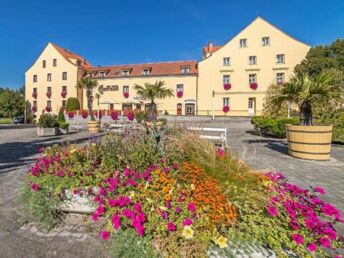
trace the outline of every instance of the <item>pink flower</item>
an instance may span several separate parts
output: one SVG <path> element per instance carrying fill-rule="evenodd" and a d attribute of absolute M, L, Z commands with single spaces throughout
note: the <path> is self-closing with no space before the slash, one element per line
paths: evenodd
<path fill-rule="evenodd" d="M 58 177 L 62 177 L 63 175 L 63 171 L 61 170 L 59 171 L 57 171 L 56 174 Z"/>
<path fill-rule="evenodd" d="M 170 172 L 170 168 L 168 167 L 164 167 L 163 170 L 163 172 L 167 173 Z"/>
<path fill-rule="evenodd" d="M 327 238 L 320 238 L 319 241 L 319 243 L 323 246 L 327 248 L 330 247 L 330 240 Z"/>
<path fill-rule="evenodd" d="M 120 216 L 116 213 L 117 214 L 113 214 L 112 218 L 111 218 L 113 226 L 115 230 L 118 230 L 120 226 Z"/>
<path fill-rule="evenodd" d="M 35 183 L 31 183 L 30 186 L 32 191 L 38 191 L 39 189 L 39 185 Z"/>
<path fill-rule="evenodd" d="M 295 230 L 299 230 L 300 227 L 299 226 L 297 222 L 295 221 L 290 221 L 289 225 L 291 225 L 289 226 Z"/>
<path fill-rule="evenodd" d="M 139 236 L 143 236 L 144 234 L 144 227 L 142 226 L 138 226 L 136 227 L 137 233 Z"/>
<path fill-rule="evenodd" d="M 96 212 L 99 216 L 103 215 L 105 211 L 105 207 L 103 206 L 98 206 L 96 210 Z"/>
<path fill-rule="evenodd" d="M 216 154 L 217 158 L 221 159 L 224 158 L 225 154 L 225 152 L 222 148 L 218 148 L 216 152 Z"/>
<path fill-rule="evenodd" d="M 43 153 L 44 151 L 44 147 L 40 147 L 39 149 L 38 147 L 38 151 L 39 153 Z"/>
<path fill-rule="evenodd" d="M 186 218 L 183 223 L 183 226 L 188 226 L 192 224 L 192 219 L 190 218 Z"/>
<path fill-rule="evenodd" d="M 310 243 L 308 246 L 309 251 L 312 252 L 316 251 L 317 247 L 318 246 L 314 243 Z"/>
<path fill-rule="evenodd" d="M 330 216 L 337 215 L 341 213 L 335 208 L 335 207 L 328 203 L 327 203 L 322 206 L 322 210 L 323 214 Z"/>
<path fill-rule="evenodd" d="M 163 211 L 162 214 L 161 214 L 163 219 L 166 220 L 168 219 L 168 212 L 167 211 Z"/>
<path fill-rule="evenodd" d="M 172 166 L 172 167 L 174 170 L 178 169 L 178 164 L 176 163 L 175 162 Z"/>
<path fill-rule="evenodd" d="M 130 218 L 131 212 L 131 210 L 127 208 L 123 210 L 122 213 L 124 217 Z"/>
<path fill-rule="evenodd" d="M 322 187 L 318 186 L 314 188 L 314 191 L 320 194 L 320 195 L 324 195 L 326 193 L 324 189 Z"/>
<path fill-rule="evenodd" d="M 168 231 L 176 231 L 176 225 L 174 223 L 170 222 L 169 223 L 168 221 L 167 226 Z"/>
<path fill-rule="evenodd" d="M 303 237 L 301 235 L 297 234 L 294 234 L 291 236 L 294 241 L 298 244 L 302 244 L 303 242 Z"/>
<path fill-rule="evenodd" d="M 170 209 L 171 207 L 171 202 L 170 201 L 166 201 L 166 205 L 165 203 L 166 208 Z"/>
<path fill-rule="evenodd" d="M 188 205 L 188 210 L 192 212 L 194 212 L 196 209 L 196 205 L 194 203 L 190 202 Z"/>
<path fill-rule="evenodd" d="M 135 211 L 140 212 L 142 211 L 142 208 L 140 203 L 135 203 L 133 207 Z"/>
<path fill-rule="evenodd" d="M 100 237 L 104 240 L 108 240 L 110 236 L 110 235 L 109 231 L 102 230 L 99 235 L 100 235 Z"/>
<path fill-rule="evenodd" d="M 324 233 L 331 239 L 335 240 L 337 238 L 337 234 L 336 231 L 329 227 L 328 227 L 324 229 L 323 232 Z"/>
<path fill-rule="evenodd" d="M 277 211 L 276 207 L 272 206 L 268 206 L 267 209 L 267 210 L 270 215 L 270 216 L 275 217 L 278 215 L 278 209 Z"/>
<path fill-rule="evenodd" d="M 183 210 L 179 207 L 176 207 L 175 211 L 177 212 L 175 213 L 179 213 Z"/>
<path fill-rule="evenodd" d="M 109 199 L 108 202 L 109 206 L 114 207 L 118 205 L 119 203 L 119 201 L 115 199 Z"/>
<path fill-rule="evenodd" d="M 95 212 L 92 214 L 92 218 L 91 219 L 95 222 L 97 222 L 99 220 L 99 216 L 97 212 Z"/>

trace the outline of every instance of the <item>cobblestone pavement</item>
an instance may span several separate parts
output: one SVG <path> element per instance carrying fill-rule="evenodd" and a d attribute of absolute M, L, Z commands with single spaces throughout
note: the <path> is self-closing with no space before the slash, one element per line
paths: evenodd
<path fill-rule="evenodd" d="M 61 225 L 48 232 L 43 233 L 33 224 L 23 224 L 20 219 L 17 201 L 18 194 L 21 188 L 28 165 L 33 161 L 38 148 L 47 146 L 56 143 L 64 144 L 71 143 L 80 143 L 89 139 L 88 133 L 84 132 L 62 136 L 43 138 L 36 137 L 34 128 L 20 128 L 16 129 L 4 129 L 0 130 L 0 258 L 24 258 L 55 257 L 108 257 L 107 250 L 95 232 L 99 232 L 93 228 L 97 226 L 90 222 L 87 216 L 78 215 L 68 216 L 63 225 Z"/>

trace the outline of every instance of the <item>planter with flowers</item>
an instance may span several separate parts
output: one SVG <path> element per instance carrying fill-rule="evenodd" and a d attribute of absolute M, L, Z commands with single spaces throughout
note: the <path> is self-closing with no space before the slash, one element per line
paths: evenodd
<path fill-rule="evenodd" d="M 229 83 L 224 83 L 224 85 L 223 86 L 225 90 L 230 90 L 231 88 L 231 84 Z"/>
<path fill-rule="evenodd" d="M 46 94 L 47 98 L 49 98 L 50 100 L 52 93 L 51 92 L 47 92 Z"/>
<path fill-rule="evenodd" d="M 255 82 L 251 83 L 250 82 L 250 87 L 252 90 L 256 90 L 258 88 L 258 84 Z"/>
<path fill-rule="evenodd" d="M 67 91 L 62 91 L 61 93 L 61 97 L 64 98 L 66 98 L 67 94 Z"/>
<path fill-rule="evenodd" d="M 37 134 L 39 137 L 50 136 L 54 136 L 58 135 L 58 123 L 52 114 L 42 114 L 39 119 L 38 124 L 37 130 Z"/>
<path fill-rule="evenodd" d="M 129 92 L 123 92 L 123 94 L 124 98 L 128 98 L 129 96 Z"/>
<path fill-rule="evenodd" d="M 230 111 L 230 107 L 227 105 L 223 107 L 223 112 L 226 114 Z"/>
<path fill-rule="evenodd" d="M 45 111 L 45 112 L 50 113 L 51 111 L 51 107 L 50 106 L 46 106 Z"/>
<path fill-rule="evenodd" d="M 32 96 L 34 99 L 37 99 L 37 94 L 38 93 L 34 92 L 33 91 Z"/>
<path fill-rule="evenodd" d="M 177 96 L 178 98 L 182 98 L 183 96 L 183 91 L 177 91 Z"/>
<path fill-rule="evenodd" d="M 32 109 L 33 114 L 34 113 L 37 112 L 37 106 L 33 106 Z"/>

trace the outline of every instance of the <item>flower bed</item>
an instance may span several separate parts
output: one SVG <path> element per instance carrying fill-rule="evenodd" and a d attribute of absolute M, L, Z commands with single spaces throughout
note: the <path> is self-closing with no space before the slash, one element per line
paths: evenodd
<path fill-rule="evenodd" d="M 70 146 L 64 148 L 57 146 L 50 147 L 44 150 L 42 155 L 30 169 L 21 199 L 23 214 L 28 220 L 33 220 L 47 227 L 51 227 L 63 219 L 64 214 L 59 208 L 66 200 L 70 199 L 70 193 L 91 199 L 95 210 L 90 216 L 90 220 L 97 224 L 101 217 L 107 221 L 98 235 L 111 245 L 115 254 L 121 256 L 125 253 L 145 257 L 161 256 L 166 257 L 203 257 L 211 253 L 229 254 L 232 245 L 238 241 L 249 243 L 255 242 L 267 248 L 273 249 L 279 256 L 286 256 L 285 250 L 289 250 L 303 257 L 314 253 L 321 256 L 334 255 L 335 251 L 342 243 L 340 237 L 333 226 L 334 222 L 343 222 L 340 212 L 331 205 L 321 200 L 317 194 L 323 193 L 321 188 L 316 188 L 312 191 L 304 190 L 287 182 L 283 175 L 271 173 L 263 174 L 254 173 L 244 164 L 195 135 L 181 131 L 168 129 L 162 139 L 157 140 L 151 132 L 132 132 L 122 136 L 109 134 L 102 139 L 82 147 Z"/>

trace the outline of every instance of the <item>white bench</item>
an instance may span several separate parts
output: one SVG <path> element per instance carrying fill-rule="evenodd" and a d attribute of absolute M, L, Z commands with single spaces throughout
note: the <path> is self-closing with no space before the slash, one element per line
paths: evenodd
<path fill-rule="evenodd" d="M 82 130 L 83 128 L 84 127 L 80 124 L 73 124 L 69 127 L 72 129 L 76 130 L 78 132 Z"/>
<path fill-rule="evenodd" d="M 125 124 L 115 123 L 117 124 L 110 124 L 107 128 L 108 131 L 119 133 L 124 133 L 126 126 Z"/>
<path fill-rule="evenodd" d="M 186 129 L 190 130 L 204 132 L 213 132 L 220 133 L 220 135 L 209 135 L 199 134 L 200 138 L 207 139 L 216 142 L 220 142 L 222 148 L 226 148 L 228 147 L 227 142 L 227 128 L 216 128 L 198 127 L 189 127 Z"/>

